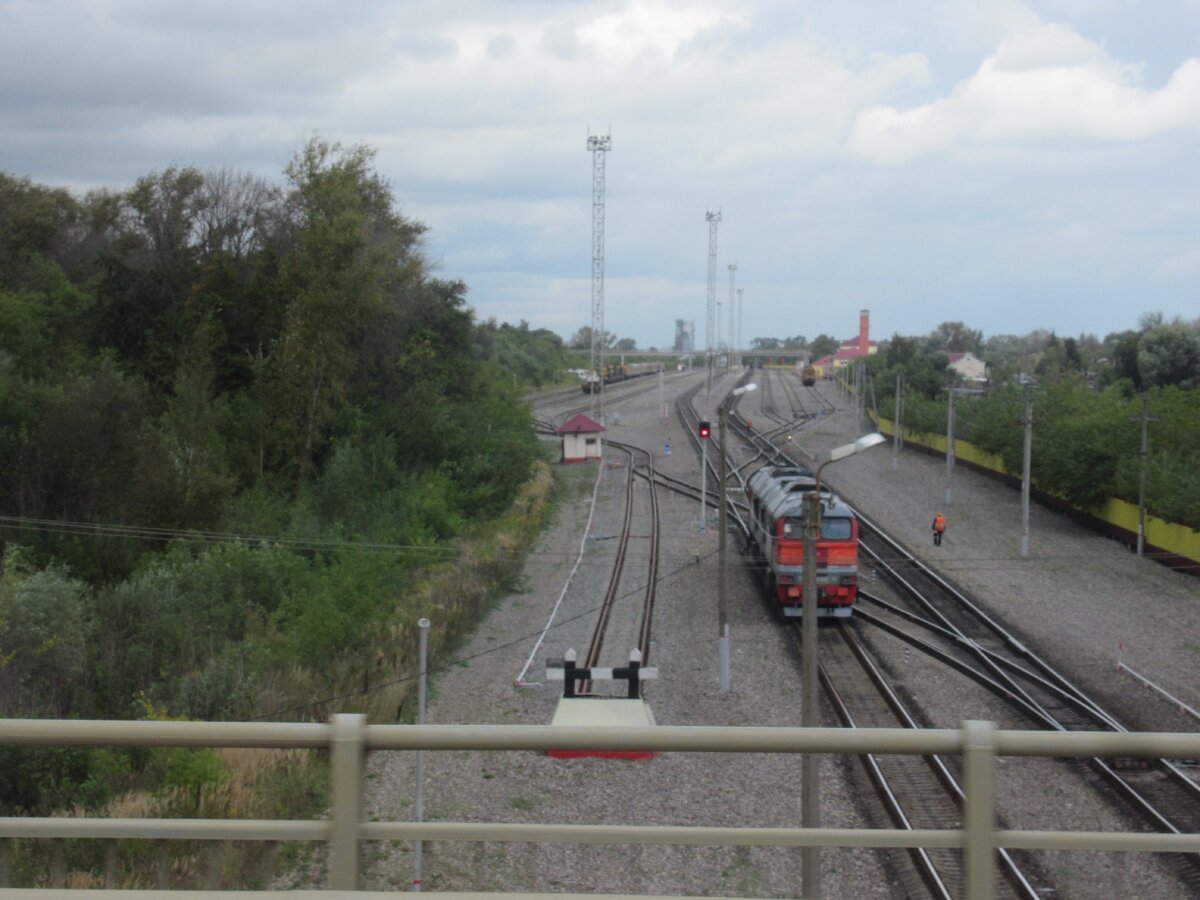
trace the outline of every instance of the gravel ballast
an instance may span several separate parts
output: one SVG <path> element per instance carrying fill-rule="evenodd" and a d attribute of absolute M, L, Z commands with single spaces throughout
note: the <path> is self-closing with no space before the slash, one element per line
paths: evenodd
<path fill-rule="evenodd" d="M 1114 669 L 1118 658 L 1192 707 L 1200 707 L 1196 673 L 1200 642 L 1196 614 L 1200 582 L 1159 566 L 1034 505 L 1029 558 L 1021 560 L 1019 492 L 960 467 L 952 476 L 953 503 L 945 505 L 946 462 L 920 453 L 879 448 L 828 467 L 824 480 L 947 577 L 989 606 L 1028 642 L 1137 730 L 1196 730 L 1197 723 Z M 664 754 L 652 760 L 556 759 L 530 753 L 426 753 L 426 818 L 432 821 L 795 826 L 800 817 L 799 760 L 780 756 Z M 521 590 L 501 600 L 452 660 L 435 660 L 426 721 L 441 724 L 549 724 L 557 704 L 559 685 L 544 686 L 545 659 L 585 645 L 593 611 L 608 581 L 602 538 L 617 533 L 623 472 L 586 463 L 564 473 L 577 487 L 530 554 Z M 733 685 L 727 694 L 717 689 L 716 530 L 703 531 L 696 503 L 664 492 L 661 497 L 663 543 L 651 662 L 662 674 L 645 691 L 659 725 L 797 726 L 801 721 L 797 652 L 748 567 L 732 565 L 729 582 Z M 425 890 L 562 891 L 779 897 L 800 897 L 800 850 L 763 849 L 443 843 L 425 844 L 423 870 Z M 1122 830 L 1131 826 L 1058 762 L 1002 761 L 1000 810 L 1011 827 Z M 1145 854 L 1045 854 L 1059 896 L 1187 897 L 1166 866 Z M 1001 703 L 969 691 L 900 648 L 880 643 L 888 663 L 925 705 L 931 726 L 955 727 L 965 718 L 987 718 L 1012 727 Z M 699 483 L 699 462 L 677 424 L 661 424 L 656 392 L 614 407 L 608 437 L 657 449 L 660 470 Z M 824 897 L 904 897 L 882 852 L 829 848 L 821 853 Z M 415 769 L 412 754 L 376 753 L 369 760 L 368 818 L 406 819 L 412 816 Z M 827 757 L 822 762 L 822 825 L 862 828 L 866 823 L 855 762 Z M 404 889 L 413 879 L 409 844 L 375 844 L 366 855 L 364 889 Z M 862 427 L 843 412 L 795 438 L 815 454 L 857 436 Z M 929 521 L 940 508 L 950 521 L 943 547 L 932 547 Z M 536 643 L 560 594 L 561 605 L 541 647 Z M 669 382 L 668 400 L 696 381 Z M 585 557 L 564 593 L 582 543 Z M 516 683 L 532 653 L 534 660 L 521 687 Z M 623 602 L 639 603 L 640 591 L 630 589 Z M 1053 798 L 1054 810 L 1047 814 L 1041 798 Z"/>

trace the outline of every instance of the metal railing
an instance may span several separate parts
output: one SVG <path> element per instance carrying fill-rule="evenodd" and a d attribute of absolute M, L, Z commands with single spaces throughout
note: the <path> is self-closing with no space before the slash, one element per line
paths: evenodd
<path fill-rule="evenodd" d="M 358 889 L 361 841 L 395 840 L 793 847 L 956 848 L 964 850 L 968 897 L 989 899 L 994 893 L 996 849 L 1173 852 L 1200 853 L 1200 834 L 1002 830 L 995 827 L 994 776 L 999 756 L 1200 758 L 1200 733 L 1070 733 L 997 730 L 991 723 L 971 721 L 956 730 L 730 727 L 560 727 L 429 725 L 367 725 L 364 716 L 338 714 L 328 723 L 220 723 L 148 721 L 0 720 L 0 746 L 319 748 L 330 752 L 332 802 L 329 819 L 307 821 L 199 819 L 46 818 L 0 817 L 0 839 L 127 839 L 249 841 L 321 841 L 329 844 L 329 891 L 291 892 L 300 897 L 345 897 Z M 641 750 L 714 753 L 801 753 L 959 755 L 963 757 L 965 804 L 962 829 L 835 829 L 363 821 L 364 753 L 378 750 L 409 751 L 426 750 L 543 751 L 552 750 Z M 0 887 L 0 899 L 11 897 L 253 897 L 261 892 L 17 889 Z M 502 896 L 498 894 L 438 893 L 440 898 Z M 569 898 L 588 895 L 521 895 Z"/>

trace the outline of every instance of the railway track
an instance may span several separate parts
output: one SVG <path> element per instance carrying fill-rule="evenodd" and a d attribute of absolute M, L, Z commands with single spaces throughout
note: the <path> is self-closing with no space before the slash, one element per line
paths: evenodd
<path fill-rule="evenodd" d="M 874 728 L 918 728 L 918 723 L 898 693 L 892 688 L 869 647 L 859 640 L 853 622 L 838 622 L 820 632 L 820 677 L 823 690 L 842 726 Z M 943 758 L 864 754 L 860 759 L 892 826 L 903 829 L 951 829 L 960 827 L 964 794 L 953 767 Z M 964 895 L 965 875 L 963 855 L 959 850 L 918 848 L 907 852 L 909 865 L 896 865 L 907 897 L 928 895 L 946 900 Z M 1038 886 L 1046 887 L 1045 877 L 1035 873 L 1032 863 L 1000 850 L 996 896 L 1036 900 L 1043 895 Z M 790 627 L 799 648 L 801 627 L 793 622 Z"/>
<path fill-rule="evenodd" d="M 1015 706 L 1035 726 L 1062 730 L 1124 730 L 1117 719 L 1032 652 L 996 620 L 905 551 L 860 512 L 864 535 L 860 548 L 911 601 L 895 605 L 861 588 L 857 623 L 836 629 L 843 645 L 834 653 L 833 636 L 822 637 L 822 684 L 841 721 L 849 727 L 917 727 L 914 716 L 905 710 L 856 632 L 864 623 L 899 635 L 918 650 L 936 657 Z M 1118 794 L 1127 809 L 1156 830 L 1171 833 L 1200 833 L 1200 788 L 1176 760 L 1156 760 L 1149 767 L 1095 759 L 1086 761 L 1097 787 Z M 899 827 L 954 827 L 961 814 L 961 791 L 957 786 L 959 760 L 933 761 L 864 758 L 864 763 L 890 820 Z M 957 853 L 917 853 L 902 871 L 934 896 L 960 896 L 961 859 Z M 1006 879 L 1000 896 L 1036 897 L 1050 889 L 1031 860 L 1002 859 Z M 757 454 L 771 461 L 791 460 L 796 448 L 775 446 L 770 436 L 741 429 L 742 438 L 753 441 Z M 1176 859 L 1180 879 L 1200 897 L 1200 865 L 1194 856 L 1179 855 Z M 864 603 L 880 608 L 878 614 L 863 609 Z"/>
<path fill-rule="evenodd" d="M 993 617 L 860 514 L 860 524 L 868 534 L 859 547 L 902 599 L 894 603 L 873 592 L 860 590 L 857 618 L 904 641 L 953 668 L 1008 702 L 1031 726 L 1060 731 L 1127 731 L 1123 724 Z M 1122 800 L 1125 810 L 1159 832 L 1175 834 L 1200 834 L 1200 786 L 1186 771 L 1184 761 L 1161 759 L 1137 762 L 1091 758 L 1086 761 L 1091 783 Z M 1200 896 L 1200 855 L 1182 854 L 1173 857 L 1181 879 Z"/>
<path fill-rule="evenodd" d="M 917 726 L 918 714 L 904 708 L 897 691 L 888 686 L 863 637 L 864 629 L 886 631 L 991 690 L 1040 727 L 1060 729 L 1122 729 L 1120 723 L 975 605 L 922 566 L 860 513 L 864 529 L 863 551 L 883 573 L 888 564 L 894 589 L 912 595 L 900 603 L 862 589 L 854 623 L 821 631 L 821 682 L 840 720 L 849 727 Z M 863 761 L 889 820 L 899 827 L 956 827 L 961 815 L 961 792 L 956 786 L 958 761 L 863 757 Z M 1094 784 L 1118 791 L 1126 806 L 1157 830 L 1193 833 L 1200 831 L 1200 790 L 1177 761 L 1159 760 L 1149 767 L 1131 768 L 1122 761 L 1089 760 Z M 896 867 L 910 896 L 961 897 L 961 860 L 957 852 L 896 852 L 904 858 Z M 793 462 L 798 448 L 777 446 L 771 438 L 782 430 L 758 431 L 745 427 L 742 415 L 729 415 L 730 435 L 751 447 L 751 458 L 730 468 L 730 481 L 743 482 L 745 471 L 759 461 Z M 1007 874 L 998 896 L 1033 897 L 1053 892 L 1031 858 L 1021 856 L 1003 863 Z M 629 461 L 629 490 L 635 477 L 700 501 L 699 485 L 655 473 L 649 451 L 644 464 Z M 703 417 L 692 407 L 699 385 L 676 402 L 679 420 L 698 451 L 695 423 Z M 1200 867 L 1192 857 L 1178 857 L 1180 876 L 1200 896 Z M 703 500 L 715 506 L 719 496 L 716 455 L 710 446 L 708 488 Z M 728 501 L 734 529 L 744 532 L 745 507 L 738 502 L 743 492 L 731 489 Z M 653 599 L 643 602 L 642 628 L 649 629 Z M 809 389 L 825 413 L 834 407 L 815 387 Z M 648 629 L 638 643 L 649 653 Z M 609 586 L 615 600 L 617 587 Z"/>

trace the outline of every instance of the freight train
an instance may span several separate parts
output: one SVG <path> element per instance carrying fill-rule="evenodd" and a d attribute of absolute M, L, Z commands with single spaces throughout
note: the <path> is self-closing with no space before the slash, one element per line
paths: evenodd
<path fill-rule="evenodd" d="M 817 487 L 813 475 L 804 467 L 766 465 L 757 470 L 747 482 L 747 497 L 750 505 L 749 526 L 751 548 L 763 563 L 772 600 L 786 617 L 802 616 L 804 569 L 803 532 L 803 497 Z M 821 491 L 821 526 L 816 545 L 817 555 L 818 617 L 850 618 L 857 595 L 858 522 L 853 510 L 835 495 Z"/>
<path fill-rule="evenodd" d="M 592 393 L 603 385 L 622 381 L 633 378 L 664 371 L 666 365 L 661 362 L 646 362 L 642 363 L 622 363 L 615 365 L 605 366 L 601 371 L 602 377 L 598 377 L 594 371 L 583 378 L 582 389 L 583 393 L 588 394 Z"/>

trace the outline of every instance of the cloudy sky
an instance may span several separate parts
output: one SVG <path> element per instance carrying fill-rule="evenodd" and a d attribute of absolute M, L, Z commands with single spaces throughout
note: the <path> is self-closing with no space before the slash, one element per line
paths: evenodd
<path fill-rule="evenodd" d="M 373 146 L 402 211 L 431 227 L 425 250 L 444 276 L 465 279 L 476 315 L 572 334 L 591 319 L 592 164 L 587 135 L 611 133 L 612 151 L 606 154 L 606 328 L 643 346 L 670 346 L 676 318 L 694 321 L 699 345 L 705 344 L 708 255 L 706 212 L 720 210 L 717 293 L 727 334 L 730 263 L 744 292 L 742 337 L 856 333 L 859 308 L 871 309 L 873 337 L 927 333 L 942 321 L 960 320 L 988 335 L 1052 329 L 1065 336 L 1133 328 L 1144 311 L 1195 319 L 1200 305 L 1200 0 L 713 0 L 709 2 L 553 0 L 236 0 L 0 0 L 0 170 L 75 189 L 128 187 L 138 177 L 175 163 L 250 171 L 278 182 L 289 157 L 310 134 Z"/>

